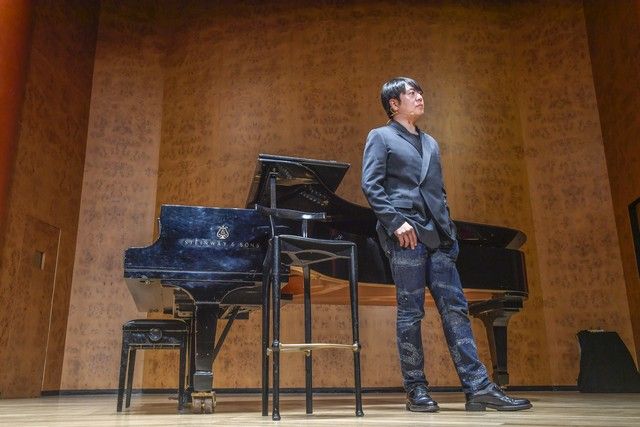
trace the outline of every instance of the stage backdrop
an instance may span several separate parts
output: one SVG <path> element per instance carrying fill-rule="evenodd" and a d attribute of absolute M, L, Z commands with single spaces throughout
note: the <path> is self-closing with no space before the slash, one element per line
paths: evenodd
<path fill-rule="evenodd" d="M 510 322 L 509 363 L 512 385 L 575 385 L 579 358 L 575 332 L 586 327 L 617 330 L 632 349 L 633 341 L 597 109 L 582 2 L 440 2 L 428 4 L 369 1 L 342 4 L 310 2 L 186 2 L 102 2 L 95 59 L 87 151 L 61 390 L 116 388 L 121 324 L 137 314 L 122 279 L 122 252 L 127 246 L 151 244 L 154 213 L 163 202 L 239 208 L 244 205 L 258 152 L 346 161 L 353 165 L 338 192 L 345 199 L 365 204 L 359 187 L 361 155 L 367 131 L 387 121 L 378 102 L 380 83 L 398 74 L 418 78 L 425 90 L 426 115 L 419 124 L 440 142 L 451 209 L 456 219 L 508 226 L 525 231 L 530 297 L 523 311 Z M 396 354 L 393 307 L 362 307 L 363 383 L 365 387 L 391 387 L 401 385 Z M 235 325 L 215 366 L 215 387 L 259 387 L 259 313 Z M 434 308 L 429 310 L 423 326 L 428 376 L 434 386 L 458 385 Z M 352 385 L 349 354 L 318 352 L 314 374 L 318 387 L 346 387 Z M 314 308 L 314 336 L 319 340 L 348 340 L 346 307 L 318 306 Z M 144 357 L 144 388 L 175 386 L 175 355 Z M 283 387 L 303 386 L 302 358 L 291 355 L 283 360 Z M 284 338 L 302 335 L 300 306 L 287 306 L 283 311 Z M 486 341 L 480 322 L 474 324 L 482 358 L 489 363 Z"/>

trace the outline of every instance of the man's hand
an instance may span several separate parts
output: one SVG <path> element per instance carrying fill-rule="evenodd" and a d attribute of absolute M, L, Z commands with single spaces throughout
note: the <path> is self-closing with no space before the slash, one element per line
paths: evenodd
<path fill-rule="evenodd" d="M 414 250 L 417 245 L 417 237 L 416 233 L 414 229 L 408 222 L 404 222 L 393 234 L 398 238 L 400 246 L 404 248 L 409 247 Z"/>

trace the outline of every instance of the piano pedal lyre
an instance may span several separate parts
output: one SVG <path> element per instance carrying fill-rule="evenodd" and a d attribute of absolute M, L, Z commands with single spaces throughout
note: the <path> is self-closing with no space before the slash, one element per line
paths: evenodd
<path fill-rule="evenodd" d="M 216 395 L 214 391 L 209 392 L 193 392 L 191 396 L 192 396 L 192 413 L 201 413 L 210 414 L 214 412 L 216 405 Z"/>

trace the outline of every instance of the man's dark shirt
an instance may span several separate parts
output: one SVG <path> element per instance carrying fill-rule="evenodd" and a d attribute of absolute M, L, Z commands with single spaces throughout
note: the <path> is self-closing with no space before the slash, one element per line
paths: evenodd
<path fill-rule="evenodd" d="M 420 130 L 416 127 L 417 134 L 412 133 L 402 125 L 396 121 L 392 121 L 390 124 L 391 126 L 400 131 L 406 136 L 409 141 L 419 153 L 421 157 L 423 156 L 421 140 L 420 139 Z"/>

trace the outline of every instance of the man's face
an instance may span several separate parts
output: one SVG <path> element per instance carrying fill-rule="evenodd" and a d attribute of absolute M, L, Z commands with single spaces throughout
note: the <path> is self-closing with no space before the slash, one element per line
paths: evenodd
<path fill-rule="evenodd" d="M 421 117 L 424 113 L 424 101 L 422 95 L 422 93 L 410 86 L 405 84 L 405 93 L 400 94 L 399 101 L 394 99 L 390 101 L 393 110 L 397 112 L 396 116 L 413 117 Z"/>

